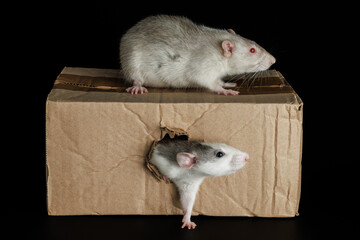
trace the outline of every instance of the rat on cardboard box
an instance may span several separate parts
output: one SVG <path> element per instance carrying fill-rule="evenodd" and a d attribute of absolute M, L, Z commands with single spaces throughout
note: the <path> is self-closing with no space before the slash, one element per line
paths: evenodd
<path fill-rule="evenodd" d="M 238 95 L 240 92 L 223 87 L 236 87 L 235 83 L 227 83 L 222 80 L 223 76 L 267 70 L 275 62 L 275 58 L 255 42 L 240 36 L 230 29 L 226 30 L 215 29 L 196 24 L 184 17 L 162 15 L 146 17 L 127 31 L 120 40 L 120 58 L 121 66 L 125 79 L 132 84 L 126 91 L 132 94 L 142 94 L 149 91 L 143 86 L 152 87 L 168 87 L 177 88 L 200 87 L 222 95 Z"/>
<path fill-rule="evenodd" d="M 163 176 L 164 181 L 171 180 L 176 186 L 180 195 L 180 200 L 184 215 L 182 221 L 182 228 L 194 229 L 197 225 L 191 219 L 191 215 L 198 189 L 200 185 L 206 177 L 222 176 L 231 174 L 244 167 L 249 158 L 248 154 L 225 144 L 219 143 L 211 143 L 195 141 L 179 140 L 160 141 L 155 147 L 151 155 L 150 163 L 156 166 Z"/>

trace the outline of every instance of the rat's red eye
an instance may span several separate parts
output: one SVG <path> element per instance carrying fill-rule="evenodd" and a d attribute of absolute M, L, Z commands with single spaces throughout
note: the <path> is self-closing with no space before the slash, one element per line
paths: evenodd
<path fill-rule="evenodd" d="M 256 52 L 255 48 L 251 48 L 250 51 L 251 53 L 255 53 Z"/>

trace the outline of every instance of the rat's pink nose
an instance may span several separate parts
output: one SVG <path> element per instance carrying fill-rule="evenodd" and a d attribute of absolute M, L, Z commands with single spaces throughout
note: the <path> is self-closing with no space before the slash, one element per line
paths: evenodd
<path fill-rule="evenodd" d="M 270 59 L 270 65 L 273 65 L 276 61 L 276 59 L 272 56 Z"/>
<path fill-rule="evenodd" d="M 249 159 L 249 155 L 245 155 L 244 157 L 244 161 L 247 162 Z"/>

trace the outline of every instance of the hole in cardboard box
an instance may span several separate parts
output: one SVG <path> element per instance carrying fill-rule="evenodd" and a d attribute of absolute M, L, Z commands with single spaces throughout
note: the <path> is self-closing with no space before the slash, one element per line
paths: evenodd
<path fill-rule="evenodd" d="M 162 133 L 161 136 L 162 136 L 160 140 L 155 140 L 152 144 L 147 155 L 145 160 L 146 162 L 146 166 L 158 181 L 159 181 L 163 180 L 162 175 L 156 167 L 152 164 L 150 162 L 153 150 L 159 142 L 166 141 L 177 140 L 181 140 L 185 141 L 189 140 L 189 137 L 185 131 L 178 129 L 171 129 L 164 127 L 165 128 L 161 128 Z"/>
<path fill-rule="evenodd" d="M 170 136 L 168 133 L 159 141 L 158 142 L 173 140 L 182 140 L 186 141 L 190 138 L 186 135 L 175 135 L 174 137 L 170 137 Z"/>

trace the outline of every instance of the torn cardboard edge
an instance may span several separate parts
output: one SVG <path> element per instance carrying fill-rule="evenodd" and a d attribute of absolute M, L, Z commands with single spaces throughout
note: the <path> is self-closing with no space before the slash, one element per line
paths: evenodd
<path fill-rule="evenodd" d="M 77 75 L 75 71 L 70 70 L 67 68 L 64 69 L 57 78 L 54 84 L 54 89 L 62 89 L 82 91 L 123 92 L 131 85 L 125 81 L 120 70 L 118 70 L 119 74 L 114 74 L 103 76 L 100 74 L 94 74 L 95 70 L 87 75 Z M 249 75 L 249 73 L 245 74 L 230 76 L 224 78 L 225 81 L 235 82 L 237 86 L 230 89 L 232 89 L 240 92 L 240 95 L 274 94 L 281 93 L 295 93 L 295 92 L 288 82 L 284 78 L 281 73 L 275 70 L 266 70 L 255 76 Z M 198 88 L 175 89 L 173 88 L 150 88 L 152 93 L 165 92 L 208 92 L 208 89 Z M 88 75 L 93 74 L 92 77 Z M 112 71 L 116 71 L 113 68 Z"/>
<path fill-rule="evenodd" d="M 175 128 L 171 129 L 166 127 L 161 127 L 161 138 L 158 140 L 153 141 L 153 142 L 148 153 L 145 158 L 145 162 L 146 166 L 157 180 L 159 181 L 163 181 L 167 183 L 170 183 L 163 179 L 162 175 L 158 169 L 154 165 L 150 163 L 150 161 L 153 151 L 158 143 L 159 142 L 161 141 L 168 135 L 170 139 L 173 139 L 177 137 L 184 136 L 189 137 L 185 130 Z"/>

